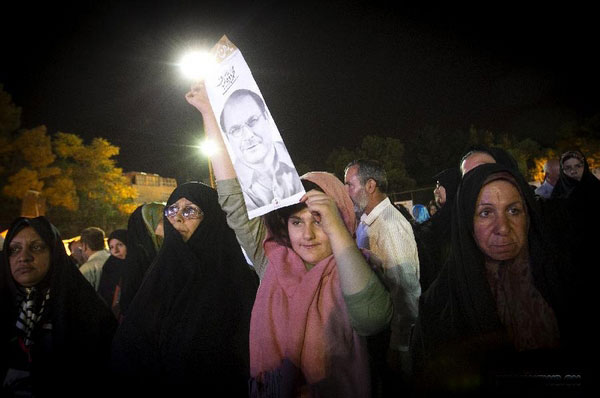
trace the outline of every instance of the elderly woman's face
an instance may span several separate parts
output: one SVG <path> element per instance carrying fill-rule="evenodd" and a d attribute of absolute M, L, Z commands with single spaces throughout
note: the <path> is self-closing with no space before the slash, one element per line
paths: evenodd
<path fill-rule="evenodd" d="M 171 205 L 165 208 L 165 213 L 169 221 L 180 234 L 185 242 L 187 242 L 203 220 L 204 214 L 200 208 L 192 202 L 185 198 L 181 198 Z"/>
<path fill-rule="evenodd" d="M 33 287 L 43 280 L 48 272 L 50 265 L 50 249 L 33 227 L 25 227 L 15 235 L 9 245 L 8 254 L 11 274 L 14 280 L 20 285 L 24 287 Z"/>
<path fill-rule="evenodd" d="M 527 245 L 527 238 L 528 218 L 523 199 L 514 185 L 507 181 L 497 180 L 485 185 L 480 191 L 475 208 L 474 221 L 474 233 L 477 244 L 486 257 L 498 261 L 510 260 L 516 258 Z"/>
<path fill-rule="evenodd" d="M 574 157 L 568 159 L 563 162 L 563 170 L 566 175 L 578 181 L 580 181 L 583 175 L 584 168 L 583 163 L 578 159 Z"/>

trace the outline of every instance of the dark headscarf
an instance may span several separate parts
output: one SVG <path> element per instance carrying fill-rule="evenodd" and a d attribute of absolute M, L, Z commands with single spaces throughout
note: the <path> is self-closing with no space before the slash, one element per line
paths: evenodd
<path fill-rule="evenodd" d="M 573 271 L 578 273 L 583 284 L 580 290 L 583 292 L 582 305 L 588 309 L 584 312 L 593 313 L 597 310 L 597 286 L 600 279 L 600 269 L 594 261 L 598 255 L 598 230 L 600 223 L 600 208 L 598 207 L 600 195 L 600 182 L 590 170 L 585 156 L 579 151 L 570 151 L 563 154 L 560 161 L 561 167 L 559 180 L 554 188 L 550 200 L 543 204 L 552 208 L 554 214 L 559 214 L 560 210 L 566 209 L 568 215 L 554 216 L 555 222 L 564 233 L 564 237 L 561 247 L 571 252 L 573 257 Z M 579 181 L 566 175 L 563 170 L 563 164 L 569 157 L 576 157 L 582 161 L 584 168 L 581 180 Z M 585 331 L 597 335 L 597 330 L 586 328 Z"/>
<path fill-rule="evenodd" d="M 125 229 L 117 229 L 110 233 L 108 237 L 107 242 L 110 244 L 111 239 L 116 239 L 123 243 L 126 247 L 127 245 L 127 230 Z"/>
<path fill-rule="evenodd" d="M 539 207 L 526 181 L 517 171 L 499 164 L 484 164 L 475 168 L 465 175 L 458 191 L 452 222 L 452 251 L 439 276 L 420 299 L 419 316 L 411 345 L 417 366 L 433 381 L 442 385 L 459 370 L 462 377 L 472 371 L 476 378 L 471 380 L 479 387 L 483 384 L 480 361 L 489 361 L 496 366 L 507 365 L 503 360 L 517 354 L 498 315 L 496 303 L 486 276 L 485 259 L 474 238 L 473 217 L 479 193 L 490 177 L 503 173 L 510 176 L 522 196 L 529 219 L 528 239 L 529 249 L 529 265 L 533 285 L 552 309 L 556 317 L 561 336 L 561 345 L 569 346 L 573 337 L 573 330 L 577 330 L 572 312 L 572 296 L 567 289 L 571 283 L 568 255 L 555 249 L 559 243 L 556 238 L 545 226 Z M 514 366 L 514 362 L 508 360 L 509 366 Z"/>
<path fill-rule="evenodd" d="M 472 152 L 480 152 L 487 153 L 495 159 L 496 163 L 504 166 L 513 170 L 517 171 L 519 170 L 517 161 L 514 158 L 510 153 L 502 148 L 498 147 L 490 147 L 483 145 L 473 145 L 464 153 L 461 159 L 464 159 L 466 155 Z"/>
<path fill-rule="evenodd" d="M 218 203 L 216 191 L 204 184 L 192 182 L 179 186 L 168 199 L 167 207 L 184 197 L 202 209 L 205 217 L 186 243 L 165 216 L 164 221 L 165 239 L 162 247 L 132 303 L 115 337 L 113 348 L 113 365 L 118 374 L 134 388 L 150 388 L 160 387 L 187 391 L 191 388 L 204 391 L 217 391 L 224 396 L 243 396 L 247 394 L 247 381 L 249 377 L 248 339 L 250 315 L 257 287 L 257 276 L 247 265 L 233 231 L 227 226 L 225 216 Z"/>
<path fill-rule="evenodd" d="M 23 356 L 23 351 L 17 348 L 16 319 L 23 296 L 23 290 L 11 276 L 8 249 L 16 234 L 26 227 L 33 227 L 51 250 L 50 266 L 47 275 L 36 287 L 45 293 L 49 291 L 48 302 L 40 320 L 35 325 L 32 335 L 33 343 L 30 350 L 32 379 L 34 391 L 50 395 L 54 393 L 81 392 L 84 385 L 97 385 L 97 379 L 106 376 L 111 341 L 116 327 L 116 321 L 93 288 L 68 257 L 57 229 L 44 216 L 31 219 L 21 217 L 15 220 L 10 227 L 4 245 L 4 253 L 0 278 L 1 337 L 0 344 L 0 377 L 3 381 L 7 368 L 13 367 L 19 356 Z"/>
<path fill-rule="evenodd" d="M 443 170 L 432 178 L 446 189 L 446 202 L 430 219 L 419 225 L 415 229 L 415 237 L 419 246 L 420 279 L 422 291 L 425 291 L 437 276 L 450 250 L 450 235 L 452 214 L 457 190 L 461 179 L 460 169 L 456 167 Z"/>
<path fill-rule="evenodd" d="M 439 185 L 444 187 L 446 191 L 446 202 L 453 203 L 460 181 L 461 177 L 459 168 L 453 167 L 444 170 L 435 175 L 433 178 L 436 182 L 439 182 Z"/>
<path fill-rule="evenodd" d="M 110 309 L 115 298 L 115 291 L 121 280 L 122 274 L 124 270 L 126 262 L 124 260 L 111 255 L 104 264 L 102 268 L 102 272 L 98 288 L 98 292 Z M 109 246 L 112 239 L 116 239 L 123 243 L 127 247 L 127 230 L 123 229 L 114 230 L 109 236 L 108 239 Z"/>
<path fill-rule="evenodd" d="M 568 151 L 562 154 L 560 160 L 560 172 L 559 179 L 551 194 L 551 198 L 556 199 L 568 199 L 577 186 L 578 190 L 585 191 L 585 195 L 598 195 L 600 192 L 600 182 L 593 174 L 590 170 L 587 160 L 583 154 L 577 150 L 572 151 Z M 582 162 L 584 169 L 582 177 L 579 181 L 568 176 L 564 171 L 564 162 L 572 158 L 577 158 Z M 598 201 L 598 196 L 593 196 L 594 201 Z"/>
<path fill-rule="evenodd" d="M 128 222 L 127 235 L 127 255 L 123 269 L 120 300 L 120 311 L 125 317 L 130 304 L 138 290 L 150 265 L 155 258 L 162 243 L 154 233 L 159 221 L 162 217 L 163 205 L 159 203 L 152 202 L 139 206 L 131 215 Z"/>

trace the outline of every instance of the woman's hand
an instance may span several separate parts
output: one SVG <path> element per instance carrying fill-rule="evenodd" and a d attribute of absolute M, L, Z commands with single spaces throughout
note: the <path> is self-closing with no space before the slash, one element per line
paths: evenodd
<path fill-rule="evenodd" d="M 210 103 L 208 97 L 204 81 L 200 81 L 193 84 L 190 91 L 185 95 L 187 102 L 196 108 L 206 117 L 208 112 L 212 113 L 212 108 Z"/>

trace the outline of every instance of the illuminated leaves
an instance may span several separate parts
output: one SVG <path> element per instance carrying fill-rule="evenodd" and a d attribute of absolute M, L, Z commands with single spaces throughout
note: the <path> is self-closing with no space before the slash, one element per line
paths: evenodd
<path fill-rule="evenodd" d="M 21 131 L 1 137 L 6 144 L 0 154 L 3 158 L 4 171 L 2 192 L 7 198 L 22 199 L 30 189 L 41 193 L 49 206 L 48 210 L 58 222 L 68 224 L 62 228 L 76 233 L 85 226 L 96 225 L 106 227 L 116 224 L 123 224 L 136 206 L 133 201 L 138 194 L 122 174 L 122 169 L 117 167 L 114 158 L 119 152 L 119 148 L 102 138 L 96 138 L 86 145 L 81 137 L 71 133 L 59 132 L 50 137 L 44 125 L 35 128 Z"/>
<path fill-rule="evenodd" d="M 44 185 L 43 181 L 40 180 L 37 171 L 27 168 L 22 168 L 8 178 L 8 183 L 3 188 L 3 192 L 6 196 L 20 199 L 24 198 L 28 190 L 32 190 L 41 191 Z"/>

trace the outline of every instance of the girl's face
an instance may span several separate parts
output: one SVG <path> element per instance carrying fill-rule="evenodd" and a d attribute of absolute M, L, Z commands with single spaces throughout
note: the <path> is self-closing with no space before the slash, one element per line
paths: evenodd
<path fill-rule="evenodd" d="M 127 248 L 125 244 L 119 240 L 115 238 L 114 238 L 109 241 L 109 246 L 111 255 L 120 259 L 125 259 L 127 254 Z"/>
<path fill-rule="evenodd" d="M 332 248 L 328 237 L 323 231 L 319 222 L 316 221 L 307 207 L 289 216 L 288 222 L 288 232 L 291 244 L 293 249 L 302 259 L 306 263 L 313 265 L 326 258 L 332 254 Z"/>

